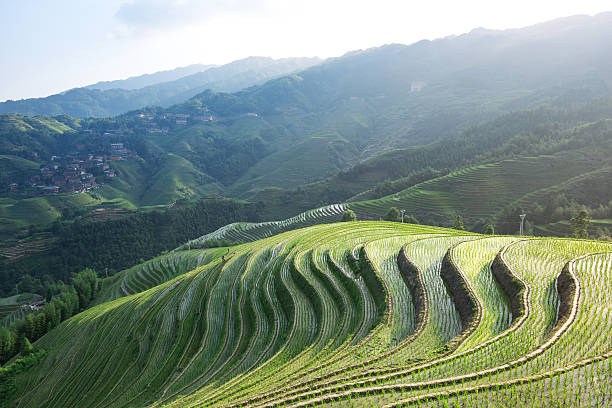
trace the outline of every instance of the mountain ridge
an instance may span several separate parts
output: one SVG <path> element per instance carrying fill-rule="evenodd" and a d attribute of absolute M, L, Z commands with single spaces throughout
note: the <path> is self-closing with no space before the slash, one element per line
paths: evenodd
<path fill-rule="evenodd" d="M 106 117 L 120 115 L 133 110 L 149 106 L 168 106 L 185 101 L 197 93 L 209 88 L 220 90 L 234 91 L 261 83 L 269 79 L 283 75 L 320 62 L 319 58 L 287 58 L 275 60 L 268 57 L 250 57 L 217 67 L 211 67 L 201 72 L 194 73 L 171 81 L 159 83 L 132 90 L 115 88 L 104 90 L 88 87 L 74 88 L 61 93 L 45 97 L 24 99 L 15 101 L 11 100 L 0 103 L 0 113 L 9 113 L 53 116 L 66 114 L 78 117 Z"/>
<path fill-rule="evenodd" d="M 215 65 L 192 64 L 187 66 L 166 70 L 143 74 L 121 79 L 113 80 L 100 81 L 93 84 L 82 87 L 82 88 L 103 90 L 116 89 L 120 89 L 133 90 L 142 88 L 164 82 L 174 81 L 189 75 L 204 71 L 209 68 L 217 66 Z"/>

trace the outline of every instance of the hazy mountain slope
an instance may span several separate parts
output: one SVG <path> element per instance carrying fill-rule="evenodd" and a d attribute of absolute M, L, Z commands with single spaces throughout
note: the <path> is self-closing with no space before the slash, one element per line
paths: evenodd
<path fill-rule="evenodd" d="M 219 92 L 235 92 L 252 86 L 261 84 L 273 78 L 282 76 L 286 74 L 303 70 L 323 62 L 318 58 L 285 58 L 276 60 L 266 57 L 250 57 L 224 65 L 211 68 L 205 71 L 193 74 L 172 82 L 161 84 L 159 89 L 174 88 L 185 90 L 167 101 L 161 106 L 167 106 L 173 103 L 180 103 L 207 89 Z"/>
<path fill-rule="evenodd" d="M 229 119 L 254 112 L 276 128 L 286 129 L 291 136 L 276 137 L 273 133 L 268 141 L 277 144 L 291 140 L 291 147 L 318 132 L 336 132 L 359 151 L 361 160 L 390 149 L 424 144 L 453 137 L 470 124 L 513 110 L 549 105 L 565 108 L 610 94 L 609 85 L 612 81 L 612 56 L 605 51 L 612 40 L 612 14 L 603 14 L 592 18 L 571 18 L 524 29 L 501 31 L 475 30 L 459 37 L 420 42 L 409 46 L 392 45 L 355 53 L 329 61 L 299 73 L 233 94 L 204 93 L 195 97 L 184 109 L 193 108 L 193 100 L 205 111 L 219 117 Z M 275 176 L 266 181 L 265 175 L 248 171 L 243 175 L 244 179 L 258 179 L 257 188 L 278 185 Z"/>
<path fill-rule="evenodd" d="M 121 80 L 101 81 L 91 85 L 83 87 L 89 89 L 96 89 L 101 90 L 118 89 L 133 90 L 142 88 L 164 82 L 174 81 L 187 76 L 202 72 L 214 66 L 214 65 L 193 64 L 188 66 L 176 68 L 175 69 L 156 72 L 151 74 L 147 74 L 136 76 Z"/>
<path fill-rule="evenodd" d="M 354 163 L 359 154 L 355 147 L 340 136 L 335 132 L 317 134 L 285 150 L 271 154 L 264 160 L 259 162 L 249 169 L 246 175 L 237 180 L 228 191 L 238 193 L 262 186 L 273 184 L 280 188 L 290 188 L 310 181 L 314 181 L 336 173 Z"/>
<path fill-rule="evenodd" d="M 309 67 L 320 62 L 321 60 L 304 58 L 274 60 L 266 57 L 250 57 L 214 69 L 210 69 L 169 82 L 160 83 L 132 90 L 114 88 L 106 90 L 83 88 L 77 88 L 58 94 L 46 97 L 4 102 L 0 103 L 0 113 L 18 113 L 30 115 L 60 115 L 65 114 L 78 117 L 102 117 L 118 115 L 128 111 L 148 106 L 167 106 L 181 102 L 206 89 L 213 89 L 217 91 L 234 91 L 261 83 L 269 79 Z"/>
<path fill-rule="evenodd" d="M 572 109 L 562 108 L 541 108 L 505 114 L 494 119 L 471 126 L 456 137 L 446 139 L 423 146 L 395 149 L 363 161 L 346 170 L 320 181 L 295 188 L 266 188 L 249 197 L 254 201 L 266 202 L 266 212 L 269 217 L 288 216 L 322 205 L 350 201 L 360 201 L 379 198 L 400 191 L 417 183 L 442 175 L 450 170 L 481 163 L 488 163 L 523 155 L 537 155 L 554 153 L 567 150 L 586 143 L 582 133 L 575 131 L 584 124 L 612 117 L 612 99 L 601 99 Z M 597 151 L 599 142 L 595 140 L 587 143 L 593 151 Z"/>

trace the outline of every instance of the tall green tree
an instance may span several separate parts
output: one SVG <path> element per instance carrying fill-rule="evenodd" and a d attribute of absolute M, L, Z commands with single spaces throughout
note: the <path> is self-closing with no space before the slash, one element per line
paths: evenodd
<path fill-rule="evenodd" d="M 453 225 L 453 229 L 460 230 L 464 230 L 465 228 L 463 222 L 463 220 L 461 215 L 457 215 L 455 221 Z"/>
<path fill-rule="evenodd" d="M 79 300 L 79 305 L 81 309 L 87 308 L 89 305 L 91 300 L 93 300 L 98 293 L 100 287 L 99 280 L 95 271 L 91 269 L 87 268 L 73 276 L 73 285 L 76 290 Z"/>
<path fill-rule="evenodd" d="M 16 338 L 14 332 L 11 331 L 5 328 L 0 328 L 0 364 L 3 364 L 11 358 L 16 352 Z"/>
<path fill-rule="evenodd" d="M 591 224 L 591 220 L 589 215 L 587 211 L 583 209 L 575 216 L 570 220 L 570 224 L 571 224 L 574 236 L 575 237 L 580 239 L 584 239 L 588 238 L 588 229 Z"/>
<path fill-rule="evenodd" d="M 387 221 L 399 222 L 400 220 L 400 211 L 395 207 L 391 207 L 387 213 L 384 218 Z"/>
<path fill-rule="evenodd" d="M 404 218 L 404 222 L 406 223 L 415 224 L 419 224 L 419 222 L 415 217 L 410 215 L 411 216 L 405 216 Z"/>
<path fill-rule="evenodd" d="M 348 209 L 343 212 L 341 221 L 343 222 L 350 221 L 356 221 L 357 219 L 356 215 L 354 211 L 350 209 Z"/>
<path fill-rule="evenodd" d="M 34 348 L 31 343 L 27 337 L 22 335 L 19 339 L 19 351 L 23 356 L 31 354 L 34 350 Z"/>

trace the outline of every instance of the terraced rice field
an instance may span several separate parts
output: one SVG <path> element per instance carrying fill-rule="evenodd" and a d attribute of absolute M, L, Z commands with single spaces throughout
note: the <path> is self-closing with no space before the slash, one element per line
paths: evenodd
<path fill-rule="evenodd" d="M 176 251 L 123 272 L 103 294 L 109 301 L 76 315 L 40 339 L 35 346 L 51 350 L 38 366 L 15 378 L 19 392 L 10 407 L 151 407 L 394 406 L 470 407 L 542 406 L 611 406 L 612 394 L 612 243 L 548 238 L 485 236 L 434 227 L 395 223 L 362 221 L 311 226 L 227 248 Z"/>
<path fill-rule="evenodd" d="M 182 250 L 195 248 L 213 240 L 225 240 L 235 244 L 248 242 L 269 237 L 286 231 L 318 224 L 335 222 L 340 220 L 342 213 L 346 210 L 346 206 L 342 204 L 333 204 L 328 206 L 323 207 L 301 213 L 293 217 L 279 221 L 273 221 L 257 223 L 241 222 L 229 224 L 217 230 L 190 241 L 177 249 Z"/>
<path fill-rule="evenodd" d="M 484 219 L 495 219 L 499 214 L 501 208 L 510 203 L 520 204 L 530 197 L 555 186 L 571 178 L 593 170 L 597 167 L 588 157 L 576 157 L 571 161 L 573 166 L 568 166 L 566 161 L 554 156 L 526 157 L 466 168 L 435 179 L 424 182 L 399 192 L 379 199 L 347 203 L 346 205 L 357 213 L 359 219 L 378 219 L 385 216 L 391 207 L 395 207 L 406 210 L 406 214 L 447 222 L 459 213 L 471 220 Z"/>

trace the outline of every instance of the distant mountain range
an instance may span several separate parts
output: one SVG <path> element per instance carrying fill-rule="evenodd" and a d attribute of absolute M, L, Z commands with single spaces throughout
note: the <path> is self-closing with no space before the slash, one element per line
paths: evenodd
<path fill-rule="evenodd" d="M 478 29 L 458 37 L 419 42 L 412 45 L 390 45 L 350 54 L 323 63 L 296 74 L 280 78 L 233 94 L 205 92 L 170 110 L 197 115 L 206 112 L 224 120 L 182 129 L 172 144 L 172 151 L 191 160 L 205 160 L 210 150 L 207 144 L 197 142 L 219 137 L 230 147 L 224 160 L 230 161 L 242 155 L 244 146 L 262 146 L 254 155 L 238 160 L 243 167 L 235 167 L 221 176 L 209 166 L 205 171 L 223 184 L 227 193 L 243 197 L 265 187 L 288 188 L 321 179 L 389 150 L 429 144 L 455 138 L 472 125 L 511 112 L 546 106 L 556 109 L 572 109 L 594 99 L 609 97 L 612 83 L 612 55 L 606 50 L 612 42 L 612 12 L 592 17 L 571 17 L 521 29 L 498 31 Z"/>
<path fill-rule="evenodd" d="M 176 199 L 216 194 L 266 203 L 270 218 L 289 217 L 298 212 L 331 203 L 376 199 L 459 168 L 529 155 L 557 154 L 560 160 L 596 151 L 601 139 L 580 137 L 581 126 L 612 117 L 612 56 L 608 49 L 612 41 L 612 12 L 591 17 L 575 16 L 525 28 L 501 31 L 477 29 L 463 35 L 408 45 L 390 45 L 352 53 L 317 64 L 318 60 L 250 58 L 221 67 L 213 67 L 172 82 L 156 84 L 137 91 L 79 89 L 63 94 L 104 95 L 145 92 L 181 102 L 165 108 L 141 108 L 110 119 L 76 119 L 65 116 L 36 119 L 12 116 L 0 122 L 3 137 L 0 154 L 38 161 L 53 154 L 58 148 L 76 143 L 94 147 L 112 141 L 123 142 L 142 159 L 115 163 L 119 177 L 109 181 L 97 194 L 113 199 L 125 199 L 136 206 L 172 203 Z M 212 83 L 243 90 L 231 93 L 207 90 Z M 266 82 L 243 89 L 246 79 Z M 569 166 L 579 172 L 598 170 L 587 166 Z M 109 100 L 109 109 L 122 110 L 117 102 Z M 33 165 L 12 160 L 12 168 Z M 371 214 L 378 214 L 387 208 L 380 204 Z M 7 169 L 5 178 L 15 171 Z M 264 76 L 279 76 L 265 81 Z M 590 126 L 593 133 L 600 127 Z"/>
<path fill-rule="evenodd" d="M 146 74 L 121 80 L 107 81 L 103 81 L 83 87 L 89 89 L 96 89 L 100 90 L 119 89 L 133 90 L 142 88 L 164 82 L 174 81 L 187 76 L 202 72 L 209 68 L 216 66 L 214 65 L 194 64 L 185 67 L 181 67 L 170 70 L 161 71 L 150 74 Z"/>
<path fill-rule="evenodd" d="M 319 58 L 288 58 L 275 60 L 267 57 L 250 57 L 217 67 L 196 65 L 118 81 L 102 82 L 86 87 L 72 89 L 62 93 L 42 98 L 33 98 L 15 101 L 10 100 L 0 104 L 0 113 L 15 113 L 29 115 L 68 115 L 78 117 L 106 117 L 119 115 L 132 110 L 148 106 L 158 106 L 165 107 L 182 102 L 207 89 L 217 91 L 232 92 L 263 83 L 270 79 L 308 68 L 321 62 Z"/>

